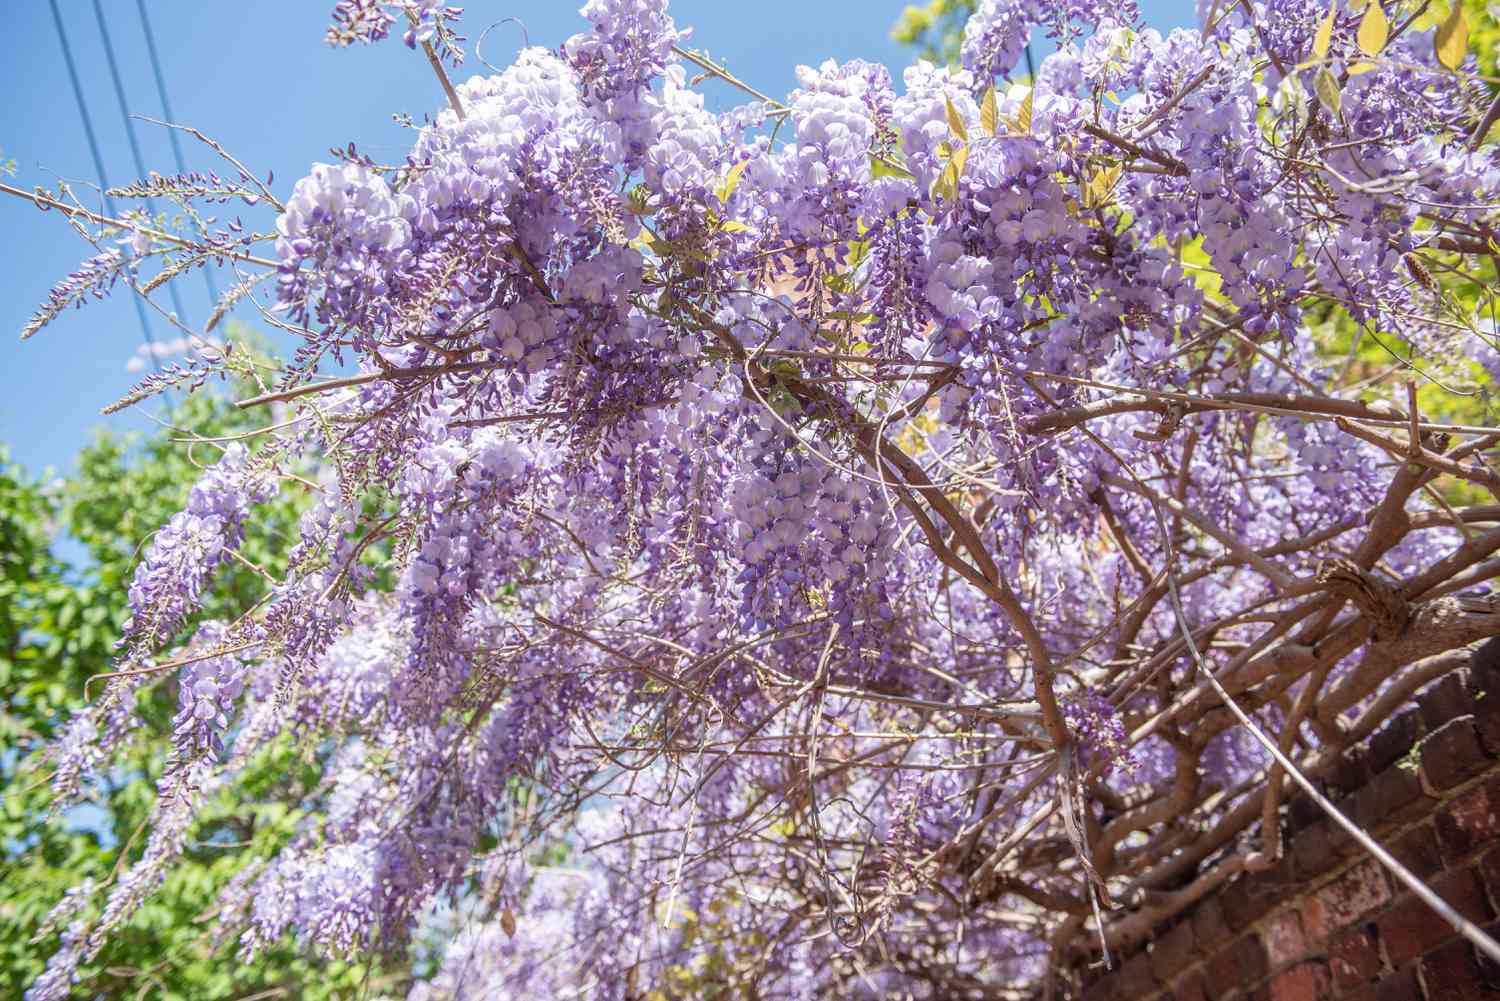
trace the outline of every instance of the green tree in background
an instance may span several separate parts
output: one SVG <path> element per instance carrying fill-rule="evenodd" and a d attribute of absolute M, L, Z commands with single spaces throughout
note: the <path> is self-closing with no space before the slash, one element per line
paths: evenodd
<path fill-rule="evenodd" d="M 932 0 L 926 4 L 910 4 L 905 7 L 892 29 L 892 39 L 915 47 L 922 58 L 938 62 L 956 61 L 964 25 L 969 16 L 977 6 L 977 0 Z"/>
<path fill-rule="evenodd" d="M 13 464 L 0 443 L 0 784 L 5 787 L 0 834 L 0 997 L 19 997 L 58 946 L 58 931 L 43 924 L 66 890 L 86 878 L 105 886 L 139 856 L 145 844 L 141 828 L 151 809 L 165 761 L 137 741 L 124 766 L 110 775 L 89 804 L 68 816 L 48 818 L 48 768 L 40 752 L 84 702 L 87 679 L 112 669 L 113 643 L 126 617 L 126 594 L 138 555 L 154 530 L 181 508 L 201 468 L 217 459 L 222 440 L 264 424 L 264 412 L 248 416 L 206 389 L 169 407 L 166 428 L 146 436 L 101 434 L 79 454 L 72 477 L 43 483 Z M 298 819 L 274 793 L 279 786 L 316 784 L 320 762 L 283 745 L 255 762 L 241 778 L 238 791 L 224 790 L 195 830 L 181 866 L 89 967 L 75 989 L 77 997 L 178 999 L 333 998 L 377 995 L 391 988 L 391 977 L 365 956 L 334 964 L 302 958 L 289 940 L 247 965 L 231 961 L 237 945 L 210 941 L 205 920 L 229 880 L 289 837 Z M 296 499 L 269 504 L 238 552 L 242 558 L 222 580 L 199 620 L 221 617 L 254 604 L 283 570 L 277 558 L 296 529 Z M 145 688 L 140 700 L 151 730 L 167 733 L 177 704 L 176 683 L 167 680 Z"/>

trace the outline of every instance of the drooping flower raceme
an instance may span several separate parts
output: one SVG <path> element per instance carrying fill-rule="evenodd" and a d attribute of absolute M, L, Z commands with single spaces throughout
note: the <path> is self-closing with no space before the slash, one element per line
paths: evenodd
<path fill-rule="evenodd" d="M 66 917 L 78 925 L 32 995 L 52 998 L 163 877 L 209 790 L 233 791 L 256 758 L 292 746 L 323 780 L 275 787 L 302 820 L 223 891 L 214 937 L 250 955 L 289 936 L 327 957 L 402 946 L 446 927 L 447 950 L 413 998 L 979 996 L 1085 970 L 1099 948 L 1131 943 L 1138 899 L 1168 910 L 1221 882 L 1276 833 L 1260 829 L 1265 759 L 1204 680 L 1210 672 L 1310 768 L 1375 731 L 1382 707 L 1426 681 L 1424 661 L 1500 631 L 1484 600 L 1447 591 L 1482 587 L 1500 541 L 1474 492 L 1500 489 L 1472 421 L 1408 414 L 1405 386 L 1360 351 L 1383 348 L 1457 387 L 1484 331 L 1453 291 L 1485 267 L 1500 178 L 1472 88 L 1433 61 L 1431 32 L 1410 27 L 1360 73 L 1356 20 L 1340 14 L 1328 39 L 1331 80 L 1309 61 L 1321 12 L 1308 3 L 1251 2 L 1193 29 L 1143 29 L 1133 5 L 981 2 L 963 37 L 963 69 L 916 64 L 902 78 L 862 60 L 799 68 L 788 98 L 716 111 L 691 74 L 733 75 L 686 45 L 663 0 L 591 0 L 585 30 L 554 51 L 527 47 L 504 70 L 460 80 L 390 168 L 350 151 L 297 182 L 277 221 L 275 313 L 303 340 L 263 399 L 282 409 L 252 447 L 232 446 L 148 547 L 132 587 L 127 674 L 55 749 L 59 793 L 75 794 L 134 729 L 133 692 L 168 676 L 177 687 L 170 770 L 144 856 Z M 243 618 L 187 631 L 208 587 L 277 483 L 310 495 L 282 576 Z M 415 17 L 411 43 L 450 44 L 454 12 L 436 5 L 340 3 L 336 41 L 374 40 Z M 1336 556 L 1410 612 L 1399 644 L 1318 570 Z M 1007 83 L 1036 27 L 1059 41 L 1028 86 Z M 57 308 L 112 281 L 115 259 L 97 259 L 57 293 Z M 1092 894 L 1122 905 L 1083 933 Z"/>

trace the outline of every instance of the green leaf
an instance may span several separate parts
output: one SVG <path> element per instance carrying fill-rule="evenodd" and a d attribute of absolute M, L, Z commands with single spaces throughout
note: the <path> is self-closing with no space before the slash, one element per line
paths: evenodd
<path fill-rule="evenodd" d="M 1467 53 L 1469 28 L 1462 3 L 1458 0 L 1454 0 L 1450 14 L 1438 28 L 1434 38 L 1434 48 L 1436 57 L 1442 65 L 1450 70 L 1455 71 L 1460 67 Z"/>
<path fill-rule="evenodd" d="M 932 193 L 937 197 L 950 201 L 956 201 L 959 183 L 963 175 L 964 168 L 966 163 L 967 147 L 960 147 L 953 154 L 939 177 L 934 183 Z"/>
<path fill-rule="evenodd" d="M 1107 202 L 1123 172 L 1122 166 L 1117 164 L 1100 168 L 1094 171 L 1085 186 L 1083 192 L 1083 204 L 1085 208 L 1093 208 L 1102 206 Z"/>
<path fill-rule="evenodd" d="M 721 203 L 727 203 L 735 191 L 748 164 L 749 160 L 741 160 L 731 167 L 724 180 L 721 184 L 717 193 Z"/>
<path fill-rule="evenodd" d="M 1336 116 L 1341 115 L 1341 93 L 1338 80 L 1327 66 L 1320 68 L 1315 78 L 1314 89 L 1320 101 Z"/>
<path fill-rule="evenodd" d="M 887 159 L 870 154 L 870 165 L 872 177 L 876 178 L 883 177 L 896 177 L 910 180 L 915 179 L 913 174 L 901 166 Z"/>
<path fill-rule="evenodd" d="M 1320 59 L 1326 57 L 1330 47 L 1335 18 L 1335 6 L 1331 5 L 1325 17 L 1319 24 L 1314 37 L 1312 50 L 1315 57 Z"/>
<path fill-rule="evenodd" d="M 720 231 L 733 233 L 734 232 L 743 232 L 752 229 L 747 224 L 736 220 L 727 220 L 718 227 Z"/>
<path fill-rule="evenodd" d="M 951 133 L 961 141 L 967 143 L 968 135 L 966 126 L 951 99 L 945 96 L 945 100 L 947 120 Z"/>
<path fill-rule="evenodd" d="M 1007 119 L 1007 125 L 1014 134 L 1023 135 L 1030 135 L 1032 127 L 1034 88 L 1027 88 L 1025 96 L 1022 100 L 1016 114 Z"/>
<path fill-rule="evenodd" d="M 1377 64 L 1369 61 L 1360 61 L 1349 66 L 1346 71 L 1349 76 L 1355 76 L 1363 74 L 1379 68 Z"/>
<path fill-rule="evenodd" d="M 844 309 L 826 314 L 830 319 L 847 322 L 854 325 L 865 325 L 873 322 L 876 318 L 875 314 L 868 312 L 851 312 Z"/>
<path fill-rule="evenodd" d="M 1384 47 L 1389 37 L 1389 23 L 1382 6 L 1380 2 L 1370 2 L 1359 26 L 1357 34 L 1357 40 L 1360 47 L 1366 54 L 1373 56 L 1378 55 Z"/>
<path fill-rule="evenodd" d="M 986 136 L 993 137 L 997 134 L 999 123 L 998 105 L 995 88 L 992 83 L 984 93 L 981 104 L 980 113 L 981 128 Z"/>

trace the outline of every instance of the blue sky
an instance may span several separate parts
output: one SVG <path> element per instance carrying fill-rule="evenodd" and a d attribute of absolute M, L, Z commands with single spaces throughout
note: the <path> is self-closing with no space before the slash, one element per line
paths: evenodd
<path fill-rule="evenodd" d="M 329 160 L 328 147 L 355 141 L 365 153 L 385 161 L 400 160 L 410 136 L 390 120 L 395 111 L 420 116 L 441 106 L 442 95 L 425 61 L 397 41 L 335 52 L 321 42 L 333 0 L 145 0 L 176 122 L 200 127 L 261 175 L 273 170 L 275 191 L 284 195 L 312 162 Z M 149 426 L 150 404 L 105 419 L 98 410 L 124 393 L 140 377 L 126 368 L 143 337 L 127 293 L 69 313 L 23 344 L 15 337 L 52 285 L 75 267 L 88 250 L 57 215 L 4 195 L 0 201 L 0 367 L 0 441 L 9 444 L 13 458 L 37 473 L 49 465 L 64 472 L 95 426 L 125 430 Z M 693 41 L 764 92 L 779 96 L 794 86 L 794 66 L 857 57 L 884 62 L 898 75 L 911 53 L 889 40 L 888 30 L 904 4 L 898 0 L 673 0 L 673 16 L 695 29 Z M 48 2 L 12 4 L 0 53 L 0 94 L 0 158 L 15 159 L 17 175 L 3 180 L 25 189 L 65 180 L 87 193 L 96 177 Z M 92 0 L 57 0 L 111 185 L 125 184 L 137 176 Z M 136 0 L 97 0 L 116 56 L 126 104 L 133 114 L 162 117 Z M 554 47 L 586 25 L 575 13 L 580 0 L 477 0 L 465 4 L 471 56 L 461 74 L 483 69 L 472 57 L 472 40 L 485 25 L 510 16 L 523 21 L 531 43 Z M 172 150 L 164 129 L 138 120 L 135 127 L 146 168 L 173 172 Z M 520 27 L 505 23 L 491 30 L 483 49 L 486 61 L 503 67 L 523 41 Z M 1192 0 L 1141 0 L 1148 22 L 1162 28 L 1191 21 Z M 192 277 L 179 285 L 187 318 L 200 324 L 210 308 L 204 282 Z M 182 137 L 188 169 L 221 169 L 223 163 L 193 140 Z M 158 340 L 177 336 L 159 316 L 151 324 Z M 271 219 L 246 213 L 246 224 L 267 230 Z M 168 310 L 172 301 L 160 290 L 152 299 Z M 721 92 L 720 104 L 739 103 Z"/>

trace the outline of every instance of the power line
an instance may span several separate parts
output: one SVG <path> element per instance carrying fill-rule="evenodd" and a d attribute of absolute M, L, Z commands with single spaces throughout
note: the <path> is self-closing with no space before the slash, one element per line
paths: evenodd
<path fill-rule="evenodd" d="M 137 0 L 138 13 L 143 27 L 149 57 L 164 119 L 169 123 L 175 123 L 175 117 L 171 107 L 152 28 L 144 0 Z M 167 131 L 178 172 L 184 175 L 187 171 L 177 129 L 168 127 Z M 206 266 L 199 269 L 204 278 L 212 302 L 218 302 L 219 294 L 211 269 Z"/>
<path fill-rule="evenodd" d="M 138 177 L 144 182 L 148 177 L 125 95 L 111 39 L 99 0 L 93 0 L 93 6 L 98 27 L 104 45 L 107 63 L 122 119 Z M 187 315 L 182 303 L 179 289 L 174 282 L 168 282 L 168 290 L 177 316 L 185 322 Z M 148 212 L 154 218 L 156 214 L 154 199 L 146 198 L 144 202 Z"/>
<path fill-rule="evenodd" d="M 89 114 L 70 46 L 56 0 L 49 0 L 49 4 L 80 115 L 102 192 L 105 206 L 109 215 L 118 217 L 113 200 L 108 193 L 109 186 L 103 160 Z M 154 341 L 145 309 L 140 297 L 136 295 L 132 299 L 153 366 L 159 371 L 160 367 L 154 348 Z"/>

